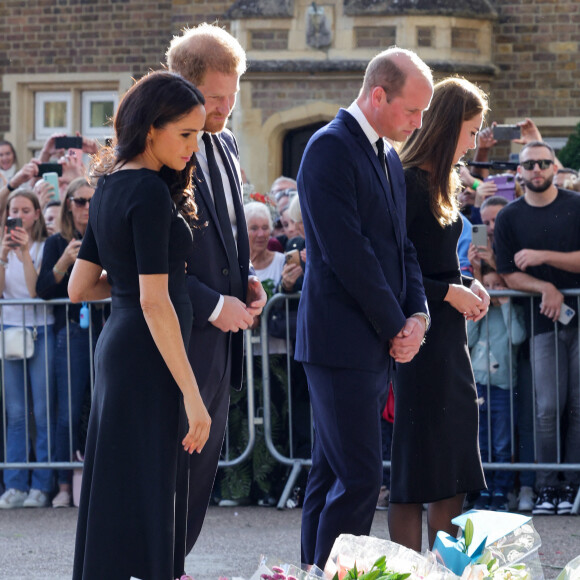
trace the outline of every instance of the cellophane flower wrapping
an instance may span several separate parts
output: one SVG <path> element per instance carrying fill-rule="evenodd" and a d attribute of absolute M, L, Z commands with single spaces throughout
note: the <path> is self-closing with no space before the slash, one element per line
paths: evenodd
<path fill-rule="evenodd" d="M 391 541 L 367 536 L 356 536 L 345 534 L 338 537 L 333 546 L 331 553 L 324 570 L 326 578 L 332 578 L 336 573 L 341 579 L 355 564 L 359 571 L 369 571 L 376 560 L 385 555 L 388 570 L 397 573 L 411 573 L 411 579 L 427 578 L 431 580 L 456 580 L 457 576 L 436 561 L 435 555 L 429 552 L 421 554 Z"/>
<path fill-rule="evenodd" d="M 579 555 L 568 563 L 557 577 L 556 580 L 580 580 L 580 555 Z"/>
<path fill-rule="evenodd" d="M 323 571 L 315 565 L 308 571 L 302 570 L 293 564 L 285 562 L 275 557 L 269 557 L 262 555 L 258 569 L 254 573 L 249 580 L 311 580 L 324 578 Z"/>

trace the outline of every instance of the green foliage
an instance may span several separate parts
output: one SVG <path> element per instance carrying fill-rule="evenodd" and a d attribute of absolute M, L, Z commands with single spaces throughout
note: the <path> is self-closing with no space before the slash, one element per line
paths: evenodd
<path fill-rule="evenodd" d="M 410 575 L 410 573 L 398 573 L 387 570 L 386 563 L 386 557 L 382 556 L 376 561 L 368 572 L 359 572 L 356 565 L 348 571 L 346 576 L 344 576 L 344 580 L 406 580 Z M 338 572 L 333 578 L 333 580 L 338 580 Z"/>
<path fill-rule="evenodd" d="M 579 122 L 573 133 L 569 137 L 566 146 L 558 152 L 558 157 L 564 167 L 580 170 L 580 124 Z"/>

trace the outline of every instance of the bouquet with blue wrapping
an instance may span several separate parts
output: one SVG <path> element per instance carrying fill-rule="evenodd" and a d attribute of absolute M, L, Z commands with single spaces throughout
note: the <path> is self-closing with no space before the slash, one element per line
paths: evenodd
<path fill-rule="evenodd" d="M 498 580 L 509 578 L 525 580 L 544 580 L 538 553 L 541 542 L 540 538 L 531 521 L 530 517 L 517 514 L 489 511 L 471 510 L 451 521 L 463 530 L 461 538 L 454 538 L 443 532 L 438 532 L 433 551 L 440 562 L 464 580 L 480 580 L 491 578 Z"/>

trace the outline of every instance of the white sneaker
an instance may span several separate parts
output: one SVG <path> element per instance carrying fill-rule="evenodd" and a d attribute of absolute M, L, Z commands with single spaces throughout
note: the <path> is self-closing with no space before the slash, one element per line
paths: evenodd
<path fill-rule="evenodd" d="M 52 499 L 52 507 L 56 508 L 69 507 L 71 506 L 71 493 L 66 490 L 62 490 Z"/>
<path fill-rule="evenodd" d="M 0 509 L 10 509 L 22 507 L 24 502 L 27 497 L 27 493 L 13 488 L 9 488 L 0 498 Z"/>
<path fill-rule="evenodd" d="M 522 512 L 528 512 L 533 510 L 535 503 L 535 495 L 532 487 L 528 486 L 522 486 L 520 490 L 518 508 L 517 506 L 517 511 Z"/>
<path fill-rule="evenodd" d="M 40 490 L 36 489 L 31 489 L 29 493 L 27 498 L 23 501 L 23 507 L 30 507 L 35 508 L 46 507 L 49 505 L 49 501 L 48 494 Z"/>

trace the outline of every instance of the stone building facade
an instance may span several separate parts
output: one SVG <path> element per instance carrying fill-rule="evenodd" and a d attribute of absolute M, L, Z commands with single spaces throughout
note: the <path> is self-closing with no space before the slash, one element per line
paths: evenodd
<path fill-rule="evenodd" d="M 249 67 L 242 80 L 238 102 L 231 124 L 239 140 L 243 167 L 258 191 L 265 191 L 280 173 L 295 174 L 303 147 L 311 133 L 357 96 L 366 64 L 376 52 L 393 44 L 414 50 L 430 65 L 438 78 L 451 74 L 460 74 L 480 84 L 491 96 L 491 120 L 511 123 L 531 115 L 546 136 L 560 147 L 580 117 L 580 4 L 575 0 L 317 0 L 66 0 L 3 0 L 0 11 L 0 135 L 14 143 L 21 161 L 28 159 L 56 126 L 104 138 L 109 130 L 101 128 L 102 120 L 111 113 L 118 99 L 137 77 L 161 66 L 169 39 L 184 26 L 219 19 L 240 41 L 248 53 Z"/>

